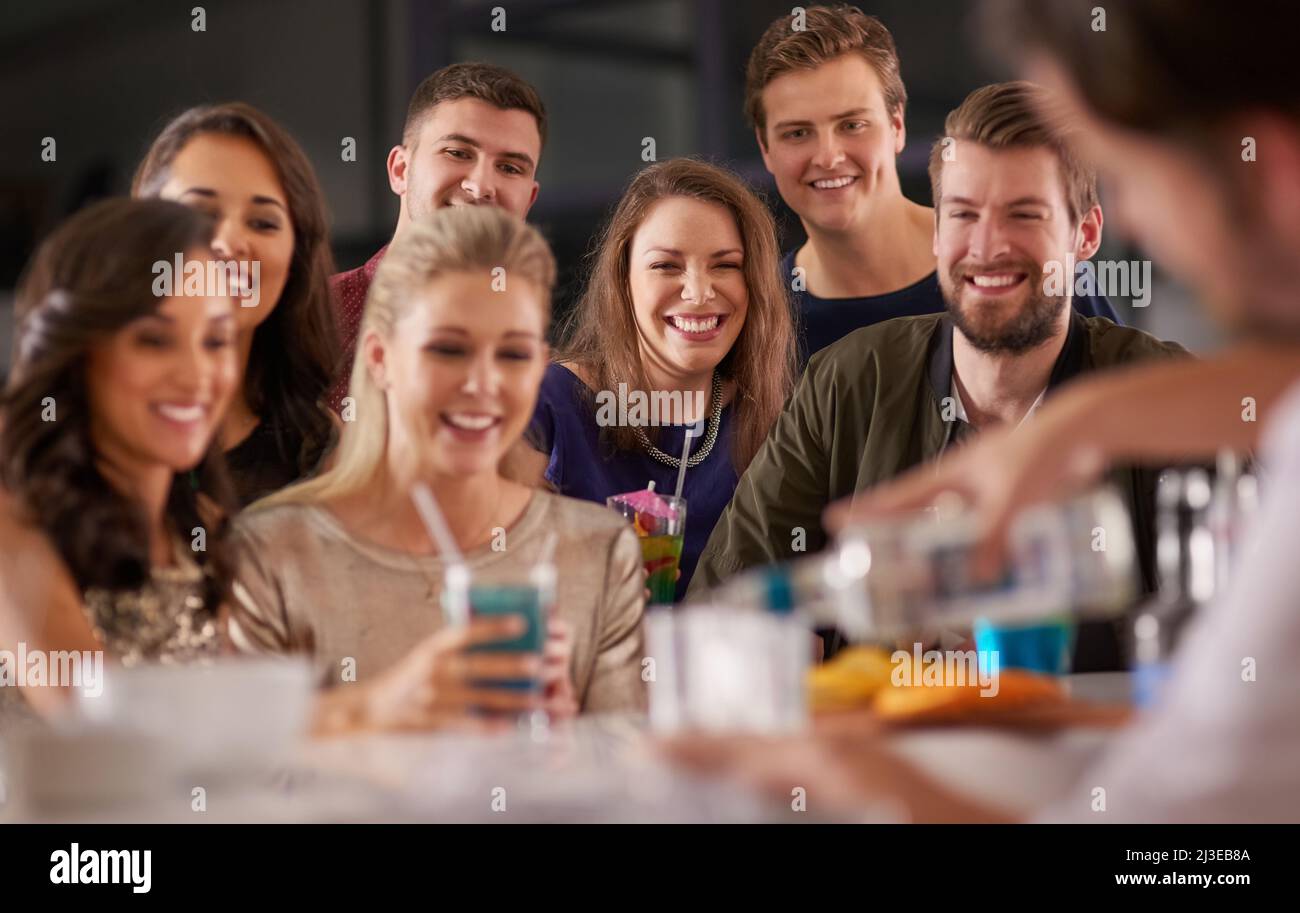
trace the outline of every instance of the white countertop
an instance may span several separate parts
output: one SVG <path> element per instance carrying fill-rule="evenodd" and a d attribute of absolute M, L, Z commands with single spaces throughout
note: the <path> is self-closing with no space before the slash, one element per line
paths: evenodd
<path fill-rule="evenodd" d="M 191 783 L 175 783 L 156 801 L 89 808 L 82 802 L 65 808 L 45 807 L 38 813 L 10 807 L 0 820 L 156 821 L 209 822 L 251 821 L 540 822 L 692 822 L 790 820 L 758 799 L 729 784 L 703 781 L 664 766 L 643 748 L 648 732 L 644 719 L 625 717 L 587 717 L 554 726 L 546 740 L 537 742 L 525 733 L 491 739 L 438 734 L 351 737 L 303 743 L 285 771 L 257 783 L 204 783 L 204 809 L 196 812 Z M 1027 812 L 1067 790 L 1113 735 L 1113 730 L 1079 727 L 1051 733 L 1028 733 L 966 726 L 902 731 L 885 736 L 900 754 L 943 784 L 1018 812 Z M 1069 688 L 1077 697 L 1107 703 L 1127 702 L 1128 674 L 1096 674 L 1069 677 Z"/>

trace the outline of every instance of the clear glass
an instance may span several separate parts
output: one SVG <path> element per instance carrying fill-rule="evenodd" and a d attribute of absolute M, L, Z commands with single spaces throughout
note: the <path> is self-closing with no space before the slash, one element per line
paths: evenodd
<path fill-rule="evenodd" d="M 444 582 L 443 603 L 451 619 L 493 616 L 519 615 L 526 620 L 526 630 L 518 637 L 470 647 L 470 652 L 542 653 L 547 637 L 547 621 L 553 609 L 555 586 L 555 568 L 548 564 L 521 567 L 500 562 L 492 566 L 470 570 L 465 567 L 450 569 Z M 475 686 L 531 692 L 541 696 L 542 682 L 535 678 L 522 679 L 487 679 L 475 682 Z M 544 728 L 548 721 L 544 712 L 539 709 L 521 715 L 520 722 L 530 724 L 539 729 Z"/>
<path fill-rule="evenodd" d="M 808 620 L 797 614 L 762 613 L 716 605 L 691 605 L 677 610 L 657 609 L 646 613 L 647 656 L 654 660 L 654 676 L 649 685 L 651 726 L 660 732 L 685 729 L 721 732 L 779 733 L 797 731 L 807 723 L 804 683 L 813 645 Z"/>

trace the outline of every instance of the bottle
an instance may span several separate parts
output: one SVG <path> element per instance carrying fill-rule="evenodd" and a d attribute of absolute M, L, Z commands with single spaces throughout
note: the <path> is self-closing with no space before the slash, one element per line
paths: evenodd
<path fill-rule="evenodd" d="M 1009 622 L 1029 622 L 1068 615 L 1113 615 L 1126 608 L 1134 588 L 1134 549 L 1128 512 L 1114 490 L 1105 486 L 1064 504 L 1043 506 L 1024 512 L 1010 531 L 1008 570 L 994 581 L 977 578 L 968 559 L 978 538 L 974 516 L 934 507 L 902 518 L 849 528 L 824 552 L 785 563 L 752 569 L 737 576 L 708 594 L 711 604 L 786 612 L 796 608 L 817 627 L 837 627 L 852 641 L 891 641 L 919 630 L 970 626 L 977 618 Z"/>
<path fill-rule="evenodd" d="M 1215 591 L 1222 591 L 1229 575 L 1235 551 L 1234 544 L 1235 533 L 1234 524 L 1237 496 L 1237 484 L 1241 476 L 1241 464 L 1235 453 L 1223 449 L 1217 456 L 1215 473 L 1210 501 L 1207 511 L 1206 522 L 1214 540 L 1215 554 Z"/>
<path fill-rule="evenodd" d="M 1226 589 L 1239 554 L 1241 537 L 1246 526 L 1254 515 L 1258 504 L 1257 480 L 1254 475 L 1244 469 L 1241 458 L 1226 448 L 1218 454 L 1212 498 L 1206 519 L 1214 539 L 1215 561 L 1215 593 L 1221 593 Z"/>
<path fill-rule="evenodd" d="M 1169 662 L 1197 609 L 1214 596 L 1219 563 L 1215 553 L 1216 541 L 1210 518 L 1213 491 L 1208 474 L 1202 468 L 1184 471 L 1170 470 L 1161 475 L 1157 488 L 1157 537 L 1156 550 L 1159 590 L 1136 617 L 1133 628 L 1135 669 L 1134 696 L 1139 706 L 1148 706 L 1156 700 L 1168 676 Z"/>

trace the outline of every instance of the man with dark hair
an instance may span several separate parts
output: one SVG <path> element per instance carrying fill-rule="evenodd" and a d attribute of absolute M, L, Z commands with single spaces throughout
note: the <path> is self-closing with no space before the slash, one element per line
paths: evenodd
<path fill-rule="evenodd" d="M 945 131 L 958 150 L 949 162 L 938 142 L 932 168 L 937 211 L 931 242 L 946 313 L 892 319 L 851 333 L 813 356 L 791 400 L 739 484 L 701 556 L 691 589 L 692 594 L 746 567 L 794 558 L 797 541 L 810 553 L 825 545 L 821 514 L 832 501 L 881 484 L 981 431 L 1032 424 L 1037 406 L 1080 375 L 1136 361 L 1185 355 L 1181 348 L 1099 317 L 1085 318 L 1070 309 L 1072 281 L 1053 289 L 1050 276 L 1095 253 L 1103 224 L 1093 176 L 1039 109 L 1044 92 L 1032 84 L 1017 81 L 978 89 L 947 117 Z M 1129 502 L 1147 591 L 1153 589 L 1153 474 L 1118 469 L 1114 480 Z M 1076 666 L 1088 669 L 1123 667 L 1117 637 L 1109 628 L 1091 628 L 1079 641 Z"/>
<path fill-rule="evenodd" d="M 409 105 L 401 143 L 390 150 L 386 164 L 390 187 L 400 200 L 395 238 L 415 219 L 445 205 L 495 205 L 524 218 L 538 195 L 537 168 L 546 139 L 547 115 L 537 91 L 514 73 L 494 65 L 473 62 L 452 64 L 431 74 L 414 91 Z M 388 246 L 384 246 L 362 266 L 332 277 L 340 340 L 346 360 L 344 371 L 331 394 L 331 404 L 337 409 L 347 391 L 348 378 L 368 287 Z"/>
<path fill-rule="evenodd" d="M 799 216 L 808 240 L 783 258 L 782 269 L 801 323 L 801 361 L 856 329 L 895 317 L 939 313 L 944 309 L 931 243 L 935 214 L 932 208 L 908 200 L 901 191 L 896 160 L 906 141 L 904 115 L 907 98 L 893 37 L 880 20 L 849 5 L 807 7 L 773 21 L 750 54 L 746 75 L 745 112 L 757 138 L 763 160 L 786 204 Z M 1085 316 L 1101 316 L 1120 322 L 1105 296 L 1075 295 L 1074 308 Z"/>

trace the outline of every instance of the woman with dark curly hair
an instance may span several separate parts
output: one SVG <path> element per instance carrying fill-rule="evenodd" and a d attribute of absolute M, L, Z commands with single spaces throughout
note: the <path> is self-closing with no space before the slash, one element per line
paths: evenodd
<path fill-rule="evenodd" d="M 125 664 L 154 660 L 191 661 L 220 652 L 219 612 L 232 577 L 221 539 L 233 497 L 213 439 L 236 384 L 234 303 L 230 297 L 158 294 L 156 265 L 181 255 L 193 263 L 211 261 L 212 222 L 189 208 L 168 201 L 118 200 L 103 201 L 77 214 L 53 233 L 39 249 L 18 292 L 15 362 L 0 400 L 0 641 L 0 648 L 55 651 L 106 649 Z M 26 687 L 21 690 L 37 710 L 49 711 L 63 702 L 60 687 Z"/>
<path fill-rule="evenodd" d="M 207 214 L 214 220 L 213 253 L 221 260 L 247 264 L 254 286 L 243 290 L 236 316 L 236 350 L 239 380 L 219 437 L 241 506 L 314 472 L 333 442 L 333 424 L 323 400 L 340 361 L 328 281 L 334 265 L 329 247 L 325 201 L 311 163 L 295 140 L 267 114 L 239 102 L 190 108 L 169 122 L 153 142 L 138 169 L 132 187 L 133 196 L 170 198 Z"/>

